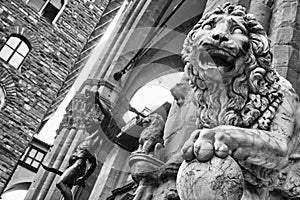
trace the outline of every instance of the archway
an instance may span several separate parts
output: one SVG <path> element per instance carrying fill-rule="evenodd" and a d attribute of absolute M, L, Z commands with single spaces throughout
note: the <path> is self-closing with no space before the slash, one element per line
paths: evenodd
<path fill-rule="evenodd" d="M 1 198 L 3 200 L 16 200 L 14 199 L 22 200 L 24 199 L 30 186 L 31 182 L 21 182 L 23 183 L 19 183 L 15 184 L 8 188 L 7 189 L 2 195 Z"/>

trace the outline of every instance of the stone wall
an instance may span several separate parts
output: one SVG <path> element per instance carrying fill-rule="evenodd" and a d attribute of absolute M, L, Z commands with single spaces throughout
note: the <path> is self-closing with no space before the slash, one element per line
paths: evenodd
<path fill-rule="evenodd" d="M 28 145 L 33 135 L 37 132 L 44 117 L 65 81 L 82 49 L 99 20 L 104 9 L 109 1 L 107 0 L 85 1 L 81 0 L 70 0 L 55 24 L 50 23 L 22 1 L 18 0 L 9 0 L 5 1 L 0 1 L 0 46 L 1 48 L 12 33 L 23 35 L 30 42 L 32 49 L 18 70 L 11 66 L 0 60 L 0 84 L 6 91 L 6 103 L 0 112 L 0 195 L 4 188 L 14 169 L 18 160 Z"/>
<path fill-rule="evenodd" d="M 273 55 L 274 59 L 273 60 L 274 65 L 281 75 L 287 78 L 292 84 L 299 96 L 300 94 L 300 35 L 300 2 L 297 0 L 291 0 L 287 1 L 281 0 L 276 0 L 273 7 L 272 18 L 270 25 L 269 36 L 271 40 Z"/>

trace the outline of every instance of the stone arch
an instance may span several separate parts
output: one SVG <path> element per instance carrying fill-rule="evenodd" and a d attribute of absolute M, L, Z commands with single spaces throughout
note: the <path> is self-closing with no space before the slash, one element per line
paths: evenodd
<path fill-rule="evenodd" d="M 184 64 L 182 60 L 180 55 L 171 55 L 159 59 L 154 61 L 153 62 L 143 66 L 139 66 L 140 69 L 135 73 L 131 73 L 131 77 L 126 86 L 123 90 L 127 97 L 127 98 L 131 99 L 138 89 L 139 89 L 147 83 L 161 76 L 177 72 L 182 72 L 183 70 Z"/>
<path fill-rule="evenodd" d="M 127 78 L 125 82 L 120 81 L 120 83 L 122 90 L 120 94 L 119 99 L 115 106 L 113 110 L 112 109 L 114 118 L 119 125 L 124 125 L 123 116 L 129 109 L 129 103 L 136 91 L 148 82 L 154 79 L 164 75 L 184 70 L 183 69 L 183 63 L 181 59 L 180 53 L 182 48 L 181 47 L 185 38 L 187 34 L 192 28 L 197 21 L 202 17 L 202 13 L 187 20 L 183 23 L 171 30 L 167 30 L 167 33 L 161 38 L 154 43 L 151 48 L 147 49 L 146 53 L 140 58 L 137 65 L 126 74 Z M 173 42 L 178 42 L 179 48 L 175 49 L 171 49 L 168 44 Z M 129 54 L 133 52 L 128 52 Z"/>
<path fill-rule="evenodd" d="M 35 33 L 30 29 L 26 27 L 22 26 L 12 26 L 8 31 L 9 35 L 13 34 L 17 34 L 22 36 L 26 38 L 29 41 L 32 48 L 35 48 L 39 46 L 39 42 L 38 41 Z"/>
<path fill-rule="evenodd" d="M 31 182 L 19 182 L 21 183 L 17 183 L 12 185 L 5 190 L 4 193 L 18 190 L 28 190 L 30 186 Z"/>
<path fill-rule="evenodd" d="M 25 196 L 28 191 L 29 188 L 31 184 L 31 182 L 20 182 L 12 185 L 7 188 L 6 189 L 2 194 L 1 197 L 4 199 L 12 199 L 12 197 L 18 196 L 18 199 L 24 199 Z M 23 191 L 21 194 L 20 191 Z"/>
<path fill-rule="evenodd" d="M 129 104 L 130 100 L 139 89 L 147 83 L 159 77 L 172 73 L 178 72 L 182 72 L 184 65 L 180 55 L 171 55 L 164 57 L 154 61 L 146 65 L 139 66 L 131 71 L 129 79 L 126 84 L 120 95 L 119 101 L 113 111 L 114 117 L 118 124 L 123 124 L 122 118 L 125 113 L 129 110 Z"/>
<path fill-rule="evenodd" d="M 8 105 L 14 104 L 14 103 L 16 100 L 17 93 L 16 90 L 16 84 L 13 78 L 13 76 L 11 72 L 3 66 L 0 66 L 0 87 L 4 92 L 4 98 L 3 98 L 5 102 L 2 107 L 1 105 L 0 107 L 0 111 L 6 107 Z"/>

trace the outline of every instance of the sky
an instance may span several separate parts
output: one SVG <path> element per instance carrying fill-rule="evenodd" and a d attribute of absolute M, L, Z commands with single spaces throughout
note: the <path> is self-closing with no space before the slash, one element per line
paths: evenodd
<path fill-rule="evenodd" d="M 174 73 L 163 76 L 153 80 L 148 83 L 137 91 L 136 93 L 130 101 L 130 105 L 136 109 L 140 112 L 146 107 L 153 111 L 155 109 L 163 104 L 168 101 L 168 102 L 172 103 L 174 99 L 172 95 L 171 94 L 170 89 L 177 83 L 181 80 L 183 73 L 179 72 L 181 73 Z M 127 112 L 123 118 L 126 123 L 136 115 L 130 112 Z"/>

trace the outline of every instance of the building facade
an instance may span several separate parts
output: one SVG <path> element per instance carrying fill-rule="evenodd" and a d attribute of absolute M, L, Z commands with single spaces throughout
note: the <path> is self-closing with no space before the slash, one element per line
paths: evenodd
<path fill-rule="evenodd" d="M 108 40 L 99 50 L 97 58 L 93 64 L 92 69 L 87 80 L 83 83 L 68 107 L 67 112 L 60 127 L 53 147 L 46 157 L 44 162 L 49 166 L 64 171 L 68 165 L 68 160 L 78 145 L 88 134 L 86 130 L 86 121 L 97 120 L 101 125 L 101 142 L 96 152 L 98 165 L 95 171 L 88 180 L 85 188 L 76 187 L 72 190 L 76 199 L 101 200 L 108 199 L 121 199 L 132 198 L 132 192 L 128 195 L 112 195 L 110 191 L 120 187 L 125 192 L 135 186 L 131 182 L 129 171 L 128 159 L 131 152 L 117 144 L 119 134 L 125 123 L 123 119 L 124 114 L 130 109 L 130 101 L 137 90 L 148 82 L 163 75 L 184 70 L 180 54 L 183 42 L 188 32 L 204 13 L 210 11 L 218 5 L 223 4 L 229 0 L 189 0 L 185 1 L 173 0 L 129 0 L 124 3 L 124 7 Z M 273 63 L 278 72 L 292 83 L 298 94 L 300 94 L 300 52 L 299 40 L 300 6 L 297 0 L 286 1 L 280 0 L 231 0 L 230 2 L 240 4 L 247 8 L 249 12 L 254 14 L 264 27 L 270 37 L 273 54 Z M 62 196 L 55 186 L 59 176 L 40 168 L 34 182 L 30 187 L 26 200 L 59 200 Z M 165 133 L 171 135 L 172 131 L 190 131 L 193 127 L 192 123 L 193 119 L 186 119 L 175 127 L 166 127 Z M 97 105 L 101 101 L 110 114 L 106 115 L 97 108 L 85 110 L 90 104 Z M 186 112 L 194 112 L 194 108 L 181 108 Z M 172 155 L 173 148 L 169 147 L 168 152 Z M 80 58 L 84 58 L 84 51 L 81 55 L 77 54 Z M 172 113 L 181 111 L 171 109 Z M 1 113 L 6 113 L 3 109 L 8 109 L 4 106 Z M 87 93 L 94 95 L 91 99 Z M 87 41 L 92 41 L 92 35 Z M 170 116 L 170 120 L 177 121 Z"/>
<path fill-rule="evenodd" d="M 29 189 L 29 187 L 33 181 L 35 176 L 43 161 L 47 152 L 50 148 L 51 146 L 48 144 L 34 137 L 33 136 L 33 140 L 30 143 L 25 152 L 19 161 L 17 166 L 14 171 L 5 189 L 3 194 L 1 195 L 2 199 L 8 199 L 12 198 L 12 196 L 16 194 L 16 196 L 20 198 L 24 198 L 27 190 Z M 17 193 L 20 191 L 24 192 L 22 193 L 24 194 Z"/>
<path fill-rule="evenodd" d="M 65 96 L 64 90 L 74 83 L 75 78 L 83 66 L 84 59 L 79 57 L 83 51 L 88 58 L 87 44 L 92 45 L 88 40 L 96 27 L 102 24 L 101 28 L 97 27 L 99 31 L 104 31 L 110 20 L 121 5 L 118 1 L 105 1 L 50 0 L 44 1 L 40 0 L 36 1 L 31 0 L 15 1 L 0 1 L 0 19 L 1 23 L 0 38 L 0 129 L 1 136 L 0 149 L 0 193 L 2 192 L 7 183 L 18 161 L 31 141 L 34 134 L 37 134 L 42 125 L 57 107 L 55 103 Z M 102 36 L 99 32 L 94 41 L 98 41 Z M 106 17 L 106 25 L 103 25 L 104 22 L 101 16 Z M 110 12 L 110 16 L 104 14 Z"/>

